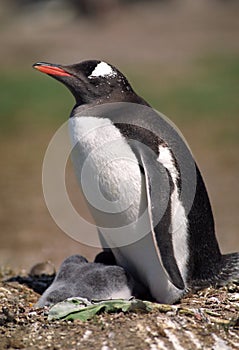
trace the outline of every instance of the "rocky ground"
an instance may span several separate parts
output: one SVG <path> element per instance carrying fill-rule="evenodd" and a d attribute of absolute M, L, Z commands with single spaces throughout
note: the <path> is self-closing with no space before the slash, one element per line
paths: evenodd
<path fill-rule="evenodd" d="M 142 90 L 147 84 L 150 88 L 150 97 L 156 89 L 156 101 L 148 100 L 156 108 L 155 102 L 159 101 L 159 110 L 172 119 L 182 131 L 190 146 L 198 162 L 208 187 L 216 222 L 217 237 L 223 253 L 228 253 L 239 250 L 238 183 L 239 160 L 238 155 L 238 116 L 237 91 L 228 83 L 228 89 L 231 93 L 231 102 L 234 106 L 234 111 L 230 110 L 221 118 L 212 116 L 214 110 L 219 110 L 224 100 L 222 95 L 212 103 L 213 97 L 228 80 L 228 75 L 223 72 L 233 70 L 236 83 L 238 69 L 233 69 L 229 60 L 217 72 L 226 76 L 220 79 L 217 75 L 210 78 L 216 83 L 208 87 L 208 69 L 198 63 L 204 57 L 230 57 L 235 55 L 235 62 L 239 51 L 238 39 L 239 25 L 238 17 L 239 9 L 239 1 L 184 1 L 150 2 L 150 7 L 145 4 L 126 6 L 119 11 L 98 22 L 94 22 L 74 17 L 74 14 L 52 8 L 41 8 L 37 11 L 4 12 L 5 2 L 0 0 L 0 44 L 3 49 L 0 56 L 0 72 L 5 75 L 5 82 L 1 86 L 1 96 L 7 105 L 13 106 L 8 114 L 3 113 L 4 105 L 1 99 L 0 128 L 7 121 L 14 124 L 14 114 L 21 115 L 21 125 L 25 131 L 16 130 L 11 134 L 2 132 L 0 139 L 0 164 L 1 168 L 0 183 L 1 200 L 0 205 L 0 265 L 27 268 L 38 261 L 51 259 L 57 266 L 68 256 L 79 253 L 92 261 L 99 250 L 75 242 L 58 228 L 50 216 L 44 200 L 41 176 L 43 159 L 47 146 L 59 125 L 50 126 L 52 115 L 57 107 L 57 100 L 51 105 L 46 104 L 46 95 L 40 97 L 37 89 L 32 98 L 32 107 L 36 105 L 41 106 L 34 123 L 30 124 L 37 111 L 29 106 L 29 92 L 33 87 L 29 82 L 24 85 L 24 74 L 20 84 L 15 86 L 17 73 L 21 72 L 32 78 L 37 76 L 36 85 L 43 81 L 42 87 L 44 91 L 48 80 L 32 70 L 31 65 L 38 60 L 63 63 L 67 64 L 90 58 L 98 58 L 111 62 L 123 70 L 133 84 L 138 93 L 147 98 Z M 185 81 L 196 82 L 203 75 L 197 88 L 205 97 L 199 106 L 199 113 L 195 116 L 194 100 L 191 104 L 179 103 L 183 97 L 172 95 L 167 107 L 160 109 L 161 94 L 170 87 L 171 93 L 174 85 L 180 85 Z M 68 188 L 74 206 L 80 209 L 81 216 L 88 218 L 86 206 L 79 196 L 77 183 L 72 173 Z M 52 99 L 55 89 L 59 88 L 57 93 L 64 89 L 53 82 L 48 94 Z M 62 115 L 62 122 L 67 120 L 72 101 L 66 102 L 67 113 Z M 49 109 L 49 122 L 41 124 L 41 120 Z M 18 105 L 16 96 L 26 89 Z M 86 225 L 79 228 L 83 233 L 90 228 Z M 188 86 L 183 84 L 181 93 L 185 95 L 184 89 Z M 184 120 L 185 112 L 192 115 Z M 191 75 L 195 70 L 199 71 L 198 75 Z M 203 107 L 209 104 L 208 110 Z M 4 99 L 5 94 L 10 96 Z"/>
<path fill-rule="evenodd" d="M 218 289 L 209 288 L 187 296 L 174 306 L 155 304 L 155 308 L 151 312 L 145 313 L 115 313 L 109 314 L 103 313 L 86 322 L 78 321 L 47 321 L 48 309 L 34 309 L 34 304 L 40 296 L 29 288 L 16 282 L 5 282 L 3 281 L 16 274 L 12 271 L 5 269 L 1 272 L 0 295 L 1 302 L 0 311 L 0 349 L 99 349 L 103 350 L 124 349 L 174 349 L 178 350 L 187 349 L 208 349 L 221 350 L 238 349 L 239 345 L 239 285 L 233 283 Z"/>

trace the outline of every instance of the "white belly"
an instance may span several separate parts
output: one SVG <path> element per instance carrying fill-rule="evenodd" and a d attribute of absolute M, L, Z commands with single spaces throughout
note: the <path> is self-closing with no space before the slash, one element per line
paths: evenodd
<path fill-rule="evenodd" d="M 81 117 L 77 118 L 71 118 L 69 121 L 70 133 L 73 144 L 77 144 L 72 153 L 72 158 L 77 178 L 85 197 L 90 205 L 96 221 L 97 226 L 116 227 L 126 225 L 135 221 L 139 215 L 141 203 L 141 174 L 136 157 L 127 143 L 122 137 L 118 129 L 114 126 L 110 120 L 91 117 Z M 110 222 L 103 222 L 108 219 Z"/>

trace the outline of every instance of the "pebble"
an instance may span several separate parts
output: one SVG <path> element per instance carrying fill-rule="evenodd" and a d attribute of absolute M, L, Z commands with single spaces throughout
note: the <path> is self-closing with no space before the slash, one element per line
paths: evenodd
<path fill-rule="evenodd" d="M 228 299 L 228 300 L 233 302 L 238 301 L 239 301 L 239 293 L 235 293 L 235 294 L 229 296 Z"/>
<path fill-rule="evenodd" d="M 103 345 L 101 348 L 101 350 L 110 350 L 110 349 L 107 345 Z"/>
<path fill-rule="evenodd" d="M 108 338 L 112 339 L 115 338 L 115 333 L 113 332 L 109 332 L 108 337 Z"/>
<path fill-rule="evenodd" d="M 85 340 L 90 339 L 88 338 L 92 335 L 92 331 L 90 330 L 86 330 L 83 336 L 83 340 Z"/>
<path fill-rule="evenodd" d="M 45 262 L 39 263 L 38 263 L 34 265 L 31 269 L 29 273 L 30 276 L 35 276 L 48 275 L 52 275 L 56 273 L 55 267 L 52 262 L 48 261 Z"/>

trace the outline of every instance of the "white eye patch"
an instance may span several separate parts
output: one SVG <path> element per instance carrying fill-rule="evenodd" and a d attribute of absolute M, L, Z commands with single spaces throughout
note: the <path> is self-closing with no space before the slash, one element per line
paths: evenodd
<path fill-rule="evenodd" d="M 100 62 L 95 68 L 92 72 L 88 77 L 90 79 L 96 77 L 104 77 L 108 76 L 111 77 L 115 77 L 117 74 L 112 68 L 111 66 L 104 62 Z"/>

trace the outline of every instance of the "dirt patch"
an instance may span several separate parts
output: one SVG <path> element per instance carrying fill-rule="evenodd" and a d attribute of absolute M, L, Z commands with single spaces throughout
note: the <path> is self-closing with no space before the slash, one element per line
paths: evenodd
<path fill-rule="evenodd" d="M 156 305 L 154 310 L 148 313 L 125 313 L 101 314 L 86 322 L 78 321 L 47 321 L 48 309 L 34 309 L 34 304 L 40 296 L 28 288 L 15 282 L 13 283 L 0 282 L 1 305 L 0 312 L 0 349 L 100 349 L 104 350 L 117 349 L 171 349 L 176 346 L 180 349 L 238 349 L 239 343 L 239 286 L 234 283 L 216 290 L 211 288 L 186 296 L 179 304 L 172 306 L 168 305 Z M 8 277 L 14 273 L 2 270 L 2 280 Z"/>

